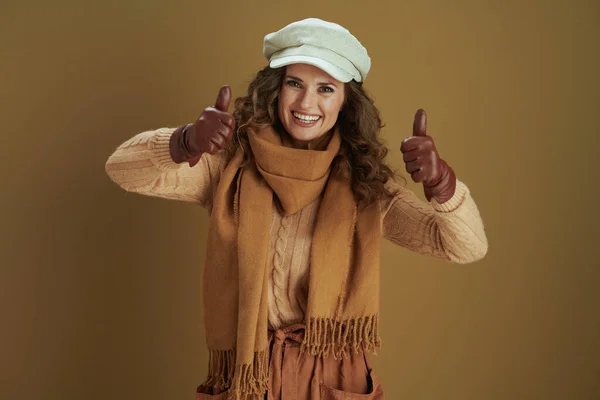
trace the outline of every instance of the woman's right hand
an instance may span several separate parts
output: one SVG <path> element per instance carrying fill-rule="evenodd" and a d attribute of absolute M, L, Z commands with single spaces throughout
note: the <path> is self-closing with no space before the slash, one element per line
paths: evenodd
<path fill-rule="evenodd" d="M 186 126 L 181 132 L 180 143 L 180 148 L 184 149 L 183 161 L 188 161 L 191 168 L 197 164 L 202 154 L 206 152 L 214 154 L 227 145 L 228 141 L 232 139 L 235 126 L 235 120 L 233 116 L 227 112 L 232 96 L 230 87 L 226 85 L 220 88 L 214 107 L 209 107 L 205 108 L 198 119 L 193 123 Z"/>

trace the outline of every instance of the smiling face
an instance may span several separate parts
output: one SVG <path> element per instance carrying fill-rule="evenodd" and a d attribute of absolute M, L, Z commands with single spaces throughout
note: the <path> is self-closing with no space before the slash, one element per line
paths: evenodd
<path fill-rule="evenodd" d="M 278 116 L 283 126 L 292 138 L 294 147 L 308 149 L 308 142 L 322 136 L 330 130 L 335 124 L 344 101 L 344 83 L 335 79 L 319 68 L 308 64 L 292 64 L 287 66 L 278 99 Z"/>

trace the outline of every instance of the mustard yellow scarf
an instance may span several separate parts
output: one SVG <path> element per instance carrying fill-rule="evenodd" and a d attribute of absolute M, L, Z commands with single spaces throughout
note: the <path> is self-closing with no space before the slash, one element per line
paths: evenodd
<path fill-rule="evenodd" d="M 381 214 L 377 201 L 358 212 L 350 184 L 348 170 L 333 168 L 335 155 L 344 153 L 337 124 L 314 149 L 293 149 L 287 134 L 281 135 L 272 127 L 247 132 L 254 160 L 244 167 L 240 167 L 244 157 L 240 147 L 223 171 L 214 195 L 209 224 L 206 259 L 202 279 L 203 310 L 207 345 L 210 352 L 208 379 L 202 384 L 229 389 L 228 399 L 263 399 L 267 389 L 269 360 L 267 292 L 270 268 L 269 247 L 273 200 L 285 216 L 295 213 L 322 195 L 312 242 L 305 338 L 300 350 L 316 356 L 326 356 L 331 351 L 338 360 L 349 351 L 363 349 L 374 353 L 382 345 L 378 333 L 380 247 L 381 243 Z"/>

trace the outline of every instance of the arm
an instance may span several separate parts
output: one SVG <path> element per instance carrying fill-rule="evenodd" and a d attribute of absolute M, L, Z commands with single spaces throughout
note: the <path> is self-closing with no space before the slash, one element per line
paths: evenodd
<path fill-rule="evenodd" d="M 212 189 L 225 165 L 224 149 L 213 155 L 207 152 L 202 154 L 198 163 L 192 167 L 177 153 L 177 141 L 171 141 L 172 134 L 178 134 L 181 129 L 169 128 L 160 129 L 142 132 L 121 144 L 108 159 L 105 165 L 105 169 L 110 178 L 121 187 L 127 191 L 150 196 L 179 200 L 198 204 L 206 208 L 210 205 Z"/>
<path fill-rule="evenodd" d="M 382 206 L 383 230 L 384 237 L 394 243 L 421 254 L 462 264 L 478 261 L 486 255 L 488 247 L 487 239 L 480 214 L 467 186 L 460 181 L 456 179 L 456 189 L 453 196 L 448 200 L 441 204 L 433 198 L 430 204 L 423 202 L 410 190 L 390 179 L 386 185 L 391 189 L 398 192 L 394 197 L 383 202 Z"/>

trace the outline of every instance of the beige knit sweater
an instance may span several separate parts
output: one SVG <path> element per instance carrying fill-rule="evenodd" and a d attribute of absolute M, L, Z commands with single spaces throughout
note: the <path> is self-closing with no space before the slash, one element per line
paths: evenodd
<path fill-rule="evenodd" d="M 381 201 L 383 236 L 394 243 L 419 253 L 452 262 L 464 264 L 482 259 L 486 254 L 488 245 L 483 223 L 476 205 L 466 185 L 457 179 L 455 195 L 443 204 L 438 204 L 433 198 L 430 204 L 422 201 L 410 190 L 393 181 L 389 181 L 390 187 L 401 188 L 401 193 L 393 198 Z M 108 159 L 105 168 L 111 179 L 125 190 L 146 195 L 195 203 L 207 209 L 210 214 L 212 208 L 211 197 L 226 163 L 223 150 L 214 155 L 205 152 L 198 164 L 190 168 L 187 162 L 177 164 L 172 160 L 169 150 L 169 139 L 175 128 L 163 128 L 140 133 L 120 145 Z M 311 236 L 321 198 L 317 198 L 314 202 L 293 215 L 283 217 L 273 204 L 273 219 L 271 227 L 271 268 L 269 276 L 269 325 L 272 329 L 304 320 L 308 295 L 308 275 L 310 260 Z"/>

